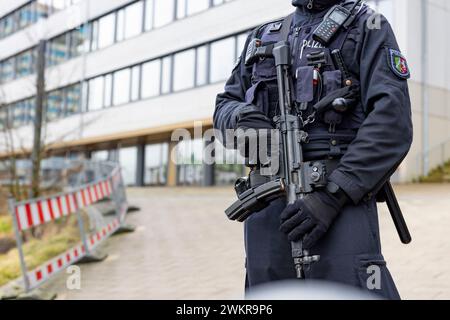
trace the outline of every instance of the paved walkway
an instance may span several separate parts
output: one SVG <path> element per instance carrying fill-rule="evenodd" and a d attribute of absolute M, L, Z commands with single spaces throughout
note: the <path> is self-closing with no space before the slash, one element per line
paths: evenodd
<path fill-rule="evenodd" d="M 137 232 L 110 238 L 104 248 L 109 254 L 108 259 L 100 264 L 82 265 L 82 289 L 73 291 L 65 289 L 65 274 L 48 285 L 51 289 L 57 291 L 60 299 L 218 299 L 241 298 L 243 294 L 244 264 L 242 225 L 228 222 L 222 211 L 234 198 L 230 189 L 133 189 L 128 192 L 130 203 L 141 207 L 142 211 L 128 215 L 128 222 L 137 226 Z M 408 247 L 400 244 L 388 213 L 385 209 L 381 209 L 381 225 L 386 258 L 403 297 L 407 299 L 450 299 L 450 242 L 448 236 L 450 225 L 450 185 L 432 186 L 404 186 L 397 188 L 401 203 L 414 237 L 414 243 Z"/>

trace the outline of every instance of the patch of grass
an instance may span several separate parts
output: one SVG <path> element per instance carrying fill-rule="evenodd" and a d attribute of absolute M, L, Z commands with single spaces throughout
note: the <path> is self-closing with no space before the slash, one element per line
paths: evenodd
<path fill-rule="evenodd" d="M 420 182 L 425 183 L 446 183 L 450 182 L 450 161 L 445 164 L 431 171 L 430 174 L 426 177 L 422 177 L 420 178 Z"/>
<path fill-rule="evenodd" d="M 0 286 L 5 284 L 8 282 L 13 280 L 21 275 L 20 269 L 19 258 L 17 249 L 12 249 L 8 253 L 4 255 L 0 255 Z"/>
<path fill-rule="evenodd" d="M 5 236 L 12 235 L 13 233 L 13 225 L 12 218 L 8 215 L 4 216 L 0 216 L 0 236 L 4 235 Z"/>
<path fill-rule="evenodd" d="M 64 252 L 80 242 L 79 232 L 77 223 L 75 217 L 73 217 L 68 222 L 66 226 L 62 229 L 60 233 L 55 234 L 51 232 L 46 233 L 42 239 L 32 239 L 25 243 L 23 247 L 26 262 L 28 270 L 32 270 L 34 268 Z M 21 272 L 18 251 L 16 247 L 5 254 L 0 256 L 0 286 L 21 276 Z"/>

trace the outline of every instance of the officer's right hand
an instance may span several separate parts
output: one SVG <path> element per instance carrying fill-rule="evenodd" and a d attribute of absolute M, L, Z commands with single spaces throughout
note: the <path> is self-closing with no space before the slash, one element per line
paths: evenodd
<path fill-rule="evenodd" d="M 247 163 L 249 166 L 260 165 L 265 165 L 270 162 L 271 142 L 271 132 L 274 128 L 271 120 L 262 112 L 256 107 L 252 105 L 249 105 L 240 110 L 237 118 L 236 127 L 237 149 L 242 156 L 247 159 Z M 262 154 L 266 153 L 269 156 L 264 159 L 260 158 L 260 153 Z"/>
<path fill-rule="evenodd" d="M 272 121 L 261 111 L 257 107 L 252 105 L 249 105 L 240 110 L 237 117 L 237 122 L 236 129 L 246 130 L 251 129 L 261 130 L 262 129 L 270 130 L 274 129 Z"/>

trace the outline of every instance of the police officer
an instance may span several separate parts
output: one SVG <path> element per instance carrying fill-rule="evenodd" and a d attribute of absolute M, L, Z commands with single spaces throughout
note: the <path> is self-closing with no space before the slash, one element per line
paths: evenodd
<path fill-rule="evenodd" d="M 376 201 L 376 193 L 395 171 L 409 151 L 412 141 L 411 109 L 407 81 L 410 75 L 407 62 L 401 53 L 390 25 L 386 19 L 361 3 L 356 9 L 356 17 L 350 26 L 341 29 L 334 39 L 326 45 L 314 40 L 313 33 L 332 7 L 339 4 L 349 9 L 355 3 L 350 1 L 328 0 L 293 0 L 292 4 L 296 7 L 291 26 L 289 39 L 293 55 L 292 77 L 295 88 L 294 97 L 296 104 L 303 107 L 302 116 L 312 115 L 311 106 L 341 87 L 350 84 L 356 90 L 353 106 L 344 112 L 330 110 L 307 127 L 310 140 L 305 146 L 305 160 L 332 160 L 338 162 L 328 176 L 329 188 L 317 190 L 287 208 L 285 199 L 276 200 L 267 208 L 253 215 L 245 221 L 246 281 L 247 289 L 268 282 L 296 278 L 291 253 L 290 241 L 304 240 L 304 246 L 322 258 L 306 272 L 306 278 L 339 282 L 375 292 L 388 299 L 400 298 L 381 251 Z M 225 91 L 218 95 L 214 117 L 215 128 L 224 131 L 228 129 L 274 129 L 273 119 L 279 112 L 275 64 L 272 58 L 261 59 L 250 65 L 245 64 L 244 59 L 247 47 L 253 39 L 258 38 L 263 45 L 280 41 L 280 26 L 290 20 L 285 19 L 266 24 L 254 30 L 249 37 L 242 55 L 226 84 Z M 351 78 L 342 81 L 344 75 L 331 61 L 330 52 L 339 48 Z M 324 53 L 327 61 L 321 66 L 312 66 L 310 56 Z"/>

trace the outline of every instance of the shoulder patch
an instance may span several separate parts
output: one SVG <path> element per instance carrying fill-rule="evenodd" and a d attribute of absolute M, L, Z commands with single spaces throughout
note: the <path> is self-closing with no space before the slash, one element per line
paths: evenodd
<path fill-rule="evenodd" d="M 402 79 L 409 79 L 410 77 L 410 70 L 406 59 L 402 53 L 400 51 L 389 48 L 387 48 L 388 52 L 388 63 L 390 68 L 394 74 Z"/>
<path fill-rule="evenodd" d="M 275 32 L 279 32 L 282 28 L 283 23 L 281 22 L 275 22 L 277 23 L 273 23 L 270 28 L 269 31 L 271 33 Z"/>

